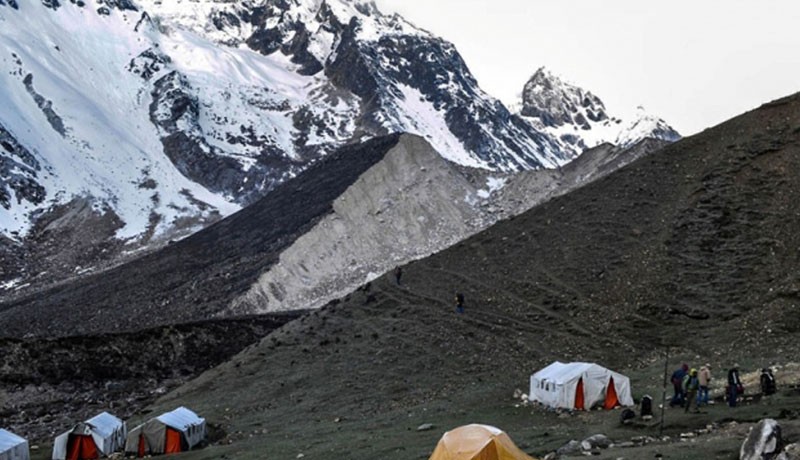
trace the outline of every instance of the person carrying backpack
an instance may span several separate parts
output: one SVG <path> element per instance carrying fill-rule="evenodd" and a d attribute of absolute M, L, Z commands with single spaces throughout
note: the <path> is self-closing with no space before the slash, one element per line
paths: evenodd
<path fill-rule="evenodd" d="M 464 296 L 461 292 L 457 293 L 455 297 L 456 305 L 456 312 L 460 314 L 464 314 Z"/>
<path fill-rule="evenodd" d="M 730 407 L 736 407 L 737 399 L 739 394 L 743 393 L 744 389 L 740 379 L 739 373 L 738 364 L 736 364 L 730 369 L 729 369 L 727 378 L 728 380 L 728 390 L 727 388 L 728 403 Z"/>
<path fill-rule="evenodd" d="M 700 412 L 696 402 L 699 386 L 698 373 L 697 369 L 691 369 L 690 373 L 684 377 L 683 384 L 683 389 L 686 395 L 686 399 L 685 412 L 688 412 L 694 403 L 695 407 L 694 412 Z"/>
<path fill-rule="evenodd" d="M 697 399 L 697 404 L 698 408 L 702 405 L 707 405 L 709 401 L 709 387 L 711 379 L 711 365 L 707 363 L 700 370 L 698 374 L 699 388 Z"/>
<path fill-rule="evenodd" d="M 684 393 L 682 387 L 682 383 L 684 378 L 687 374 L 689 369 L 688 365 L 684 363 L 681 367 L 674 371 L 671 377 L 671 381 L 673 385 L 674 390 L 674 394 L 670 402 L 670 407 L 683 406 L 684 402 Z"/>
<path fill-rule="evenodd" d="M 773 395 L 776 391 L 776 386 L 775 379 L 770 368 L 764 368 L 761 375 L 760 380 L 761 390 L 763 395 Z"/>

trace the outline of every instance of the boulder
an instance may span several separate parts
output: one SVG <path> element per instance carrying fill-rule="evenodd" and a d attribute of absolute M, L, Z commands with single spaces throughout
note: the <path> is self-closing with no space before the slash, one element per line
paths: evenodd
<path fill-rule="evenodd" d="M 794 443 L 786 446 L 783 452 L 779 454 L 776 458 L 776 460 L 800 460 L 800 444 Z"/>
<path fill-rule="evenodd" d="M 570 441 L 558 449 L 557 448 L 556 454 L 557 456 L 568 455 L 580 452 L 581 450 L 581 443 L 575 440 L 570 440 Z"/>
<path fill-rule="evenodd" d="M 740 451 L 740 460 L 773 460 L 777 459 L 783 448 L 780 425 L 774 419 L 763 419 L 752 428 L 747 438 L 742 445 Z"/>
<path fill-rule="evenodd" d="M 597 434 L 589 437 L 585 439 L 581 442 L 581 446 L 584 451 L 591 450 L 597 448 L 604 449 L 610 447 L 612 441 L 606 436 L 601 434 Z"/>

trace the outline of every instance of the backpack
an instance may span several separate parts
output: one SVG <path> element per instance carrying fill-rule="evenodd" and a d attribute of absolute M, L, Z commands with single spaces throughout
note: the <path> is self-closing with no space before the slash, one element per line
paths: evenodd
<path fill-rule="evenodd" d="M 648 395 L 649 396 L 644 396 L 641 401 L 641 414 L 643 417 L 646 416 L 651 416 L 653 415 L 652 408 L 652 398 Z"/>

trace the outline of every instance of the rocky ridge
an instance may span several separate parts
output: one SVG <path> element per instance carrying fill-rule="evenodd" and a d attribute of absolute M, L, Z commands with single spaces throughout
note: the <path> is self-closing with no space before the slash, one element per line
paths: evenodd
<path fill-rule="evenodd" d="M 662 145 L 656 141 L 644 142 L 633 149 L 620 149 L 607 145 L 586 153 L 561 170 L 531 171 L 509 175 L 455 165 L 443 159 L 423 138 L 406 134 L 378 139 L 342 149 L 246 209 L 193 236 L 120 267 L 0 304 L 0 324 L 8 336 L 40 335 L 55 336 L 96 333 L 111 330 L 125 330 L 207 318 L 317 307 L 358 287 L 398 265 L 435 253 L 489 226 L 600 177 Z M 117 319 L 111 323 L 103 319 L 109 315 Z"/>
<path fill-rule="evenodd" d="M 680 134 L 663 120 L 647 113 L 640 106 L 634 119 L 626 121 L 609 114 L 602 100 L 590 91 L 585 90 L 566 81 L 545 68 L 539 68 L 524 86 L 519 114 L 532 124 L 537 130 L 548 133 L 555 139 L 561 150 L 575 154 L 604 143 L 610 143 L 624 148 L 648 138 L 674 142 L 681 138 Z"/>

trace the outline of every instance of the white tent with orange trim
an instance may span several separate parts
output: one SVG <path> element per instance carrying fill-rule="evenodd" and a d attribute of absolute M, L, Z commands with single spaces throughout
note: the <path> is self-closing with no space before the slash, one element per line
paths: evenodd
<path fill-rule="evenodd" d="M 488 425 L 472 424 L 457 428 L 444 434 L 435 449 L 429 460 L 535 460 L 518 448 L 503 430 Z"/>
<path fill-rule="evenodd" d="M 108 456 L 123 448 L 126 436 L 126 425 L 124 421 L 106 412 L 103 412 L 84 422 L 78 424 L 68 431 L 58 436 L 54 442 L 52 460 L 76 460 L 95 459 Z"/>
<path fill-rule="evenodd" d="M 634 406 L 629 378 L 599 365 L 592 363 L 577 362 L 569 363 L 555 362 L 531 375 L 529 399 L 556 408 L 587 410 L 599 405 L 609 410 L 619 405 L 624 406 Z"/>
<path fill-rule="evenodd" d="M 205 440 L 207 432 L 206 421 L 191 410 L 184 407 L 180 407 L 172 411 L 162 414 L 136 427 L 129 432 L 125 445 L 125 452 L 142 457 L 149 455 L 178 453 L 190 450 Z"/>

